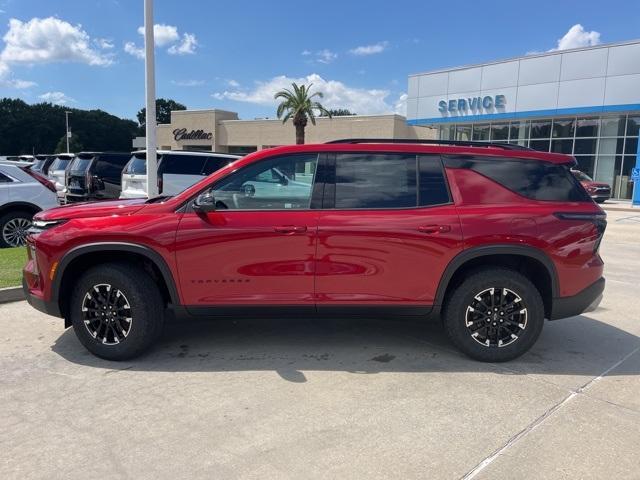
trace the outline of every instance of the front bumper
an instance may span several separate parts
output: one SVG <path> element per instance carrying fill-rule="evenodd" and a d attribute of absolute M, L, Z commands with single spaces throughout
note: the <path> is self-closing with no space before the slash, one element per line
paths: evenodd
<path fill-rule="evenodd" d="M 570 297 L 559 297 L 553 299 L 552 311 L 549 320 L 553 320 L 571 317 L 595 310 L 599 305 L 602 299 L 605 286 L 605 277 L 601 278 L 575 295 Z"/>
<path fill-rule="evenodd" d="M 59 306 L 57 302 L 47 301 L 38 296 L 33 294 L 30 290 L 26 280 L 23 276 L 22 286 L 25 298 L 30 305 L 37 310 L 49 315 L 57 317 L 62 317 Z"/>

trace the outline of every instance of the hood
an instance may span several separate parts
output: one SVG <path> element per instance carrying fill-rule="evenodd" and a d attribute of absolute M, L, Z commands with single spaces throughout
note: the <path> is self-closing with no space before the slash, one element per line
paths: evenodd
<path fill-rule="evenodd" d="M 92 217 L 109 216 L 116 215 L 120 216 L 125 215 L 131 215 L 145 206 L 146 199 L 142 198 L 140 199 L 106 201 L 90 202 L 73 204 L 56 207 L 39 213 L 33 218 L 37 220 L 57 220 Z"/>

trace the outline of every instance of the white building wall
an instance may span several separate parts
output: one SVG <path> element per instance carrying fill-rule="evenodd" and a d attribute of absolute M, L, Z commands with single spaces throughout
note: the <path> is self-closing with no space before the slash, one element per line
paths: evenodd
<path fill-rule="evenodd" d="M 410 76 L 408 83 L 407 119 L 409 123 L 420 124 L 474 121 L 569 114 L 598 114 L 609 111 L 629 111 L 640 110 L 640 41 L 532 55 L 515 59 Z M 504 95 L 504 105 L 500 107 L 449 110 L 448 101 L 490 96 L 495 99 L 495 95 Z M 440 101 L 448 102 L 446 111 L 441 111 Z"/>

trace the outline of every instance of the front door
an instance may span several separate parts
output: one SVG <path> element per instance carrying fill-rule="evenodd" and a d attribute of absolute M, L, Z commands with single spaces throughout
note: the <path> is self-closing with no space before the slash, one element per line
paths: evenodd
<path fill-rule="evenodd" d="M 315 249 L 317 233 L 318 211 L 311 208 L 318 154 L 300 154 L 268 158 L 240 169 L 219 181 L 211 190 L 216 200 L 216 211 L 208 213 L 185 212 L 178 228 L 176 243 L 176 255 L 182 294 L 189 307 L 287 305 L 314 308 Z"/>
<path fill-rule="evenodd" d="M 414 312 L 427 311 L 434 301 L 438 283 L 447 264 L 462 248 L 461 227 L 455 207 L 451 201 L 439 156 L 419 156 L 408 154 L 345 153 L 336 155 L 333 169 L 335 180 L 330 188 L 325 188 L 328 197 L 333 189 L 333 200 L 325 197 L 325 204 L 334 207 L 321 211 L 318 226 L 318 235 L 316 293 L 319 311 L 335 307 L 387 306 L 399 311 L 404 308 Z"/>

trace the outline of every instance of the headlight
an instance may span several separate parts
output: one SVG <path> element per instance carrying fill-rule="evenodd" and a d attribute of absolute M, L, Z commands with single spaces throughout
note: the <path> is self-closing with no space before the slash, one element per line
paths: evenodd
<path fill-rule="evenodd" d="M 33 220 L 32 225 L 28 231 L 29 234 L 38 234 L 46 230 L 48 230 L 63 223 L 67 220 Z"/>

